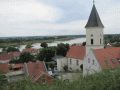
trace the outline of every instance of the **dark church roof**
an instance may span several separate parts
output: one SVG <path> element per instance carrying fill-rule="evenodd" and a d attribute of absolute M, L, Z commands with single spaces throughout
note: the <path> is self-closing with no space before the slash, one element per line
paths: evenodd
<path fill-rule="evenodd" d="M 89 19 L 85 27 L 85 28 L 94 27 L 99 27 L 104 28 L 104 26 L 101 21 L 98 13 L 94 4 L 91 12 L 91 13 L 89 17 Z"/>

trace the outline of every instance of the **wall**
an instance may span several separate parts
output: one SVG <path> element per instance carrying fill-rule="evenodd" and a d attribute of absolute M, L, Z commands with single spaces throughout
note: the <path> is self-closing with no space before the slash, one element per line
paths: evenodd
<path fill-rule="evenodd" d="M 78 59 L 70 58 L 68 58 L 68 66 L 69 70 L 74 71 L 81 71 L 81 67 L 80 69 L 81 64 L 83 64 L 83 60 Z M 77 60 L 79 61 L 77 66 Z M 71 63 L 70 64 L 70 59 L 71 59 Z"/>
<path fill-rule="evenodd" d="M 65 57 L 60 57 L 62 58 L 57 58 L 57 70 L 60 71 L 64 71 L 63 67 L 66 65 L 67 65 L 67 58 Z"/>
<path fill-rule="evenodd" d="M 100 72 L 102 70 L 100 65 L 94 54 L 92 50 L 90 50 L 90 51 L 86 57 L 85 58 L 83 64 L 83 76 L 90 75 L 88 74 L 93 74 L 97 72 Z M 93 61 L 94 59 L 94 63 L 93 65 Z"/>
<path fill-rule="evenodd" d="M 104 37 L 103 28 L 99 28 L 95 27 L 97 28 L 93 27 L 95 28 L 87 28 L 86 31 L 86 45 L 87 49 L 86 47 L 86 53 L 88 53 L 91 48 L 94 49 L 103 48 L 104 46 Z M 95 40 L 94 41 L 94 43 L 95 44 L 91 45 L 91 39 Z M 101 38 L 101 42 L 100 44 L 100 40 Z M 91 36 L 92 35 L 94 36 Z"/>

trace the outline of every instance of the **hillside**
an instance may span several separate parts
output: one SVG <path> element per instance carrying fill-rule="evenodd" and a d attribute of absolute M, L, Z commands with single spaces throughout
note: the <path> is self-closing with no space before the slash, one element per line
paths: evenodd
<path fill-rule="evenodd" d="M 27 80 L 20 82 L 8 84 L 5 84 L 1 82 L 3 85 L 0 86 L 0 89 L 3 90 L 119 90 L 120 88 L 120 68 L 119 68 L 115 70 L 113 70 L 105 71 L 101 73 L 96 74 L 89 76 L 88 76 L 84 78 L 80 77 L 77 81 L 71 82 L 65 82 L 56 80 L 54 84 L 53 82 L 53 85 L 47 85 L 49 86 L 44 85 L 36 84 L 38 83 L 33 83 L 28 80 Z"/>

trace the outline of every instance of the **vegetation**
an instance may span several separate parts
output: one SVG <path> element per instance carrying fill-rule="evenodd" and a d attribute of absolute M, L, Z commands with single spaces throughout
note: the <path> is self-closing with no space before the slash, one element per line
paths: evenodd
<path fill-rule="evenodd" d="M 115 70 L 113 70 L 105 71 L 97 74 L 97 73 L 93 75 L 88 76 L 83 78 L 84 77 L 80 77 L 78 80 L 70 82 L 66 82 L 57 80 L 51 85 L 42 85 L 38 83 L 33 83 L 28 80 L 26 80 L 14 83 L 10 83 L 5 85 L 0 85 L 0 86 L 2 89 L 3 90 L 119 90 L 120 88 L 120 68 L 119 68 Z"/>
<path fill-rule="evenodd" d="M 19 51 L 19 49 L 18 48 L 12 47 L 11 46 L 7 48 L 6 51 L 9 52 Z"/>
<path fill-rule="evenodd" d="M 69 44 L 65 44 L 61 43 L 57 45 L 56 53 L 57 55 L 66 56 L 66 54 L 69 49 Z"/>
<path fill-rule="evenodd" d="M 48 48 L 44 48 L 40 49 L 40 52 L 37 56 L 38 60 L 39 60 L 43 61 L 48 62 L 52 61 L 52 59 L 55 55 L 55 49 L 52 47 L 46 47 Z"/>
<path fill-rule="evenodd" d="M 49 43 L 55 41 L 60 41 L 69 40 L 74 38 L 85 37 L 85 35 L 67 35 L 63 36 L 39 36 L 25 37 L 8 37 L 2 38 L 1 36 L 0 41 L 0 48 L 5 48 L 9 46 L 18 46 L 19 48 L 19 45 L 25 45 L 23 44 L 28 45 L 26 44 L 40 43 L 44 42 Z"/>
<path fill-rule="evenodd" d="M 46 48 L 48 47 L 48 44 L 46 42 L 42 42 L 44 43 L 41 43 L 41 47 Z"/>
<path fill-rule="evenodd" d="M 9 62 L 12 63 L 23 63 L 31 61 L 34 61 L 34 56 L 28 52 L 25 52 L 21 54 L 19 58 L 14 58 Z"/>
<path fill-rule="evenodd" d="M 25 49 L 26 48 L 31 48 L 32 46 L 33 45 L 30 44 L 26 45 Z"/>

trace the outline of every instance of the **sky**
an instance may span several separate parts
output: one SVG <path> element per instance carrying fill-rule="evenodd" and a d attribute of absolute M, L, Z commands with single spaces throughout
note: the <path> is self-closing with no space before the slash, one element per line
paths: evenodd
<path fill-rule="evenodd" d="M 93 0 L 0 0 L 0 37 L 17 36 L 43 36 L 50 35 L 48 36 L 55 35 L 78 35 L 85 34 L 85 28 L 84 28 L 86 24 L 92 8 L 93 2 Z M 104 33 L 107 34 L 120 34 L 120 0 L 95 0 L 95 4 L 101 19 L 105 27 L 104 29 Z"/>

